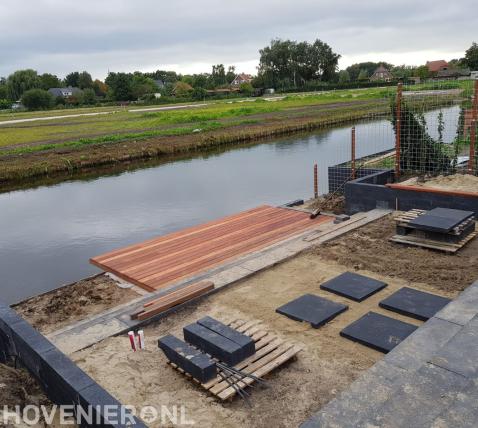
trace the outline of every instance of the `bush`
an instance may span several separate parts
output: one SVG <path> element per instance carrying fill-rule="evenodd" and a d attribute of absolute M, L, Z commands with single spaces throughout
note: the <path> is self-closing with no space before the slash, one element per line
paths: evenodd
<path fill-rule="evenodd" d="M 96 94 L 94 90 L 90 88 L 87 88 L 83 90 L 82 99 L 82 104 L 88 105 L 92 105 L 96 103 Z"/>
<path fill-rule="evenodd" d="M 240 92 L 245 95 L 248 96 L 252 95 L 252 94 L 254 91 L 254 89 L 251 83 L 242 83 L 240 86 Z"/>
<path fill-rule="evenodd" d="M 32 89 L 23 93 L 22 98 L 22 103 L 28 110 L 32 110 L 47 109 L 53 106 L 54 101 L 52 95 L 48 92 L 44 90 L 40 89 Z"/>
<path fill-rule="evenodd" d="M 5 99 L 0 99 L 0 110 L 3 109 L 7 109 L 11 108 L 12 103 L 9 100 Z"/>

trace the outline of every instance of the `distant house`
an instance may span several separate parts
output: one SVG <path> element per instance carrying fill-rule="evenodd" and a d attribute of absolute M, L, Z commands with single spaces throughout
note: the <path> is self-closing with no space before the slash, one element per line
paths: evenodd
<path fill-rule="evenodd" d="M 449 66 L 449 64 L 444 60 L 437 60 L 435 61 L 427 61 L 426 66 L 427 67 L 430 74 L 434 75 L 439 72 L 448 70 Z"/>
<path fill-rule="evenodd" d="M 383 66 L 383 64 L 381 64 L 374 72 L 370 78 L 370 81 L 384 81 L 388 82 L 392 80 L 393 76 L 390 71 Z"/>
<path fill-rule="evenodd" d="M 471 74 L 470 70 L 466 69 L 461 69 L 449 67 L 449 68 L 437 71 L 435 75 L 435 79 L 465 79 L 470 78 L 470 74 Z"/>
<path fill-rule="evenodd" d="M 251 75 L 243 73 L 239 74 L 238 74 L 232 82 L 231 85 L 234 86 L 239 86 L 244 83 L 251 83 L 253 79 L 253 78 Z"/>
<path fill-rule="evenodd" d="M 68 87 L 64 88 L 51 88 L 47 91 L 56 98 L 60 97 L 64 98 L 68 98 L 75 95 L 79 94 L 82 92 L 79 88 L 75 87 Z"/>

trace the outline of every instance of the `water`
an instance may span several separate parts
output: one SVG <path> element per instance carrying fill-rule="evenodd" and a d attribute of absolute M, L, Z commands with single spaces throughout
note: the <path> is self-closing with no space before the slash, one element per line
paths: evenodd
<path fill-rule="evenodd" d="M 279 139 L 275 141 L 244 148 L 235 149 L 216 155 L 175 162 L 114 176 L 105 176 L 89 181 L 71 181 L 51 186 L 0 194 L 0 247 L 1 299 L 10 304 L 98 272 L 87 260 L 91 257 L 130 244 L 263 204 L 282 204 L 291 200 L 312 197 L 313 163 L 318 162 L 320 191 L 327 192 L 327 167 L 350 160 L 350 125 L 310 134 Z M 379 120 L 356 125 L 357 145 L 357 158 L 390 149 L 394 146 L 393 130 L 387 120 Z M 446 127 L 445 140 L 452 140 L 457 122 L 454 118 Z"/>

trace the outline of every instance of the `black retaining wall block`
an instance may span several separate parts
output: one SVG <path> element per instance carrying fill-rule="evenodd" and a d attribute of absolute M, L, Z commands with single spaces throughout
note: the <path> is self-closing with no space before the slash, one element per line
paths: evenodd
<path fill-rule="evenodd" d="M 232 328 L 211 317 L 207 316 L 197 321 L 197 323 L 211 330 L 232 341 L 243 348 L 243 355 L 245 359 L 255 353 L 255 343 L 253 339 L 247 335 L 243 334 Z"/>
<path fill-rule="evenodd" d="M 212 356 L 232 366 L 235 365 L 244 359 L 243 348 L 232 341 L 197 323 L 193 323 L 183 328 L 184 339 Z"/>
<path fill-rule="evenodd" d="M 204 383 L 215 377 L 217 373 L 217 369 L 214 361 L 205 354 L 172 335 L 168 335 L 159 339 L 158 344 L 159 348 L 162 349 L 169 360 L 201 382 Z"/>
<path fill-rule="evenodd" d="M 121 427 L 132 426 L 140 428 L 147 428 L 140 420 L 131 416 L 127 418 L 121 418 L 122 413 L 130 415 L 124 406 L 110 395 L 47 339 L 7 305 L 0 303 L 0 361 L 7 362 L 13 357 L 27 369 L 38 381 L 47 396 L 56 404 L 81 406 L 87 414 L 90 409 L 92 413 L 99 414 L 97 423 L 90 424 L 88 420 L 82 420 L 81 427 L 93 426 L 106 427 Z M 104 411 L 109 411 L 119 416 L 116 423 L 112 420 L 106 421 L 102 416 Z M 124 425 L 123 420 L 128 423 L 131 419 L 134 423 Z M 111 407 L 107 409 L 103 408 L 107 403 Z"/>
<path fill-rule="evenodd" d="M 329 192 L 337 191 L 342 186 L 345 197 L 346 213 L 350 215 L 359 212 L 369 211 L 376 208 L 381 208 L 405 211 L 416 209 L 430 210 L 439 207 L 478 212 L 478 198 L 471 196 L 450 195 L 430 192 L 419 192 L 411 190 L 395 189 L 390 188 L 384 185 L 394 182 L 394 171 L 390 169 L 377 170 L 371 169 L 361 169 L 357 171 L 357 179 L 343 184 L 350 176 L 351 172 L 350 168 L 339 166 L 329 167 Z"/>

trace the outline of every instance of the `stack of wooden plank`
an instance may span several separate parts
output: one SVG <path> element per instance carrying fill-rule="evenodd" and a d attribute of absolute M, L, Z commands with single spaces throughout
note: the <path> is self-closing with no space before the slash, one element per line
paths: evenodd
<path fill-rule="evenodd" d="M 141 321 L 148 319 L 169 309 L 175 306 L 200 296 L 215 288 L 214 287 L 214 283 L 210 281 L 202 281 L 185 286 L 144 304 L 142 309 L 132 314 L 131 313 L 131 318 Z"/>
<path fill-rule="evenodd" d="M 401 214 L 395 218 L 396 224 L 396 234 L 390 240 L 394 242 L 439 250 L 454 253 L 461 248 L 478 234 L 475 222 L 475 214 L 472 212 L 452 209 L 436 208 L 429 211 L 417 209 L 413 209 L 407 212 Z"/>

